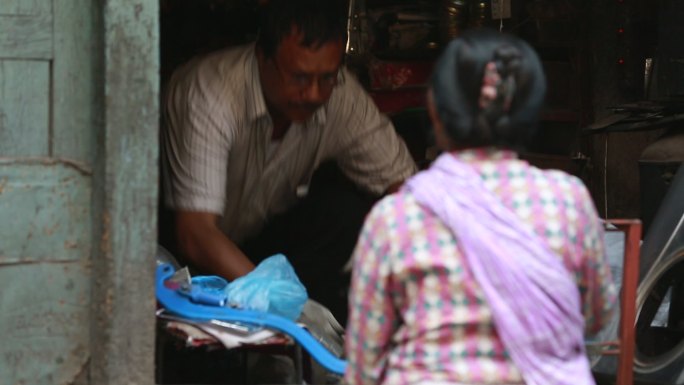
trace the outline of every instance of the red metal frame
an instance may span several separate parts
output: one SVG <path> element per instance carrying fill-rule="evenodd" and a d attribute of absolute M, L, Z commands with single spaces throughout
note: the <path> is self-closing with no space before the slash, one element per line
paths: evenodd
<path fill-rule="evenodd" d="M 625 247 L 623 263 L 623 272 L 621 294 L 619 332 L 617 340 L 605 342 L 601 345 L 613 347 L 605 351 L 600 354 L 618 356 L 618 366 L 616 376 L 616 385 L 631 385 L 633 381 L 633 366 L 635 346 L 635 333 L 636 301 L 639 271 L 640 244 L 642 229 L 641 221 L 636 219 L 613 219 L 606 221 L 606 225 L 614 225 L 616 229 L 607 228 L 607 231 L 622 231 L 625 235 Z"/>

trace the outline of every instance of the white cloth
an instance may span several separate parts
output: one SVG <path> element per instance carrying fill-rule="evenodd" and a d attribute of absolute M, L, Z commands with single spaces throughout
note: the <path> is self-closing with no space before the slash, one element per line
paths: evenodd
<path fill-rule="evenodd" d="M 258 232 L 268 218 L 286 210 L 300 198 L 297 193 L 309 184 L 314 171 L 321 162 L 334 159 L 350 179 L 370 192 L 380 194 L 393 183 L 404 180 L 415 171 L 415 165 L 403 141 L 397 136 L 391 123 L 377 108 L 351 74 L 345 70 L 341 71 L 341 82 L 335 88 L 328 102 L 305 123 L 292 125 L 271 158 L 267 161 L 272 123 L 263 97 L 254 46 L 250 44 L 214 53 L 189 63 L 175 72 L 167 89 L 162 142 L 162 161 L 166 204 L 172 208 L 223 214 L 219 226 L 236 243 Z"/>

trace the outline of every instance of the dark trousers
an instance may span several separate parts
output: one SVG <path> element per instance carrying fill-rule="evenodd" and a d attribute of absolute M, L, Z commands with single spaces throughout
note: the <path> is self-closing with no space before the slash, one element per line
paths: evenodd
<path fill-rule="evenodd" d="M 301 202 L 285 213 L 272 219 L 260 234 L 242 244 L 241 249 L 256 263 L 276 253 L 283 253 L 292 264 L 298 276 L 307 289 L 310 298 L 319 302 L 330 309 L 340 323 L 345 324 L 347 320 L 347 297 L 350 275 L 341 271 L 351 256 L 365 217 L 376 199 L 370 195 L 360 190 L 342 174 L 334 163 L 326 163 L 316 171 L 307 196 Z"/>

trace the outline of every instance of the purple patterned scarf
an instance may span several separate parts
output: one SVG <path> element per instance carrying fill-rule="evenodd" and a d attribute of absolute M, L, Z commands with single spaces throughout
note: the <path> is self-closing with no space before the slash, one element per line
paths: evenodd
<path fill-rule="evenodd" d="M 443 154 L 434 163 L 429 170 L 419 173 L 408 181 L 404 188 L 411 192 L 420 204 L 435 213 L 453 232 L 468 267 L 483 290 L 492 312 L 496 329 L 503 343 L 528 385 L 553 384 L 584 385 L 594 383 L 584 348 L 583 334 L 584 325 L 578 288 L 571 275 L 554 252 L 485 186 L 480 175 L 469 165 L 448 154 Z"/>

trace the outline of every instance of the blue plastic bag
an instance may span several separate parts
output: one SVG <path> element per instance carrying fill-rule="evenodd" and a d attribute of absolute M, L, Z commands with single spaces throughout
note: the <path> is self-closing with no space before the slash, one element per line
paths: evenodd
<path fill-rule="evenodd" d="M 235 306 L 245 309 L 263 311 L 279 315 L 294 321 L 298 319 L 308 298 L 306 289 L 298 278 L 292 266 L 283 254 L 276 254 L 265 259 L 250 273 L 229 283 L 225 290 L 229 306 Z"/>

